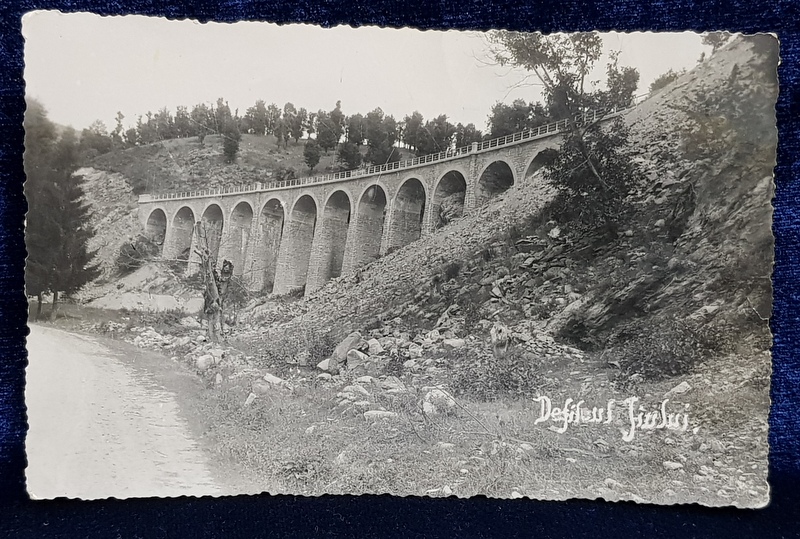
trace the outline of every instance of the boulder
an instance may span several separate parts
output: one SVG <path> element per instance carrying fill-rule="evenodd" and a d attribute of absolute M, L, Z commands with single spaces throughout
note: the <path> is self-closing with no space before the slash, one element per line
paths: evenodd
<path fill-rule="evenodd" d="M 330 364 L 331 362 L 331 357 L 320 362 L 317 366 L 318 369 L 328 372 L 331 371 L 332 373 Z M 338 367 L 334 373 L 338 372 Z"/>
<path fill-rule="evenodd" d="M 333 357 L 342 362 L 346 360 L 349 351 L 358 348 L 362 339 L 360 332 L 352 332 L 336 347 L 333 353 Z"/>
<path fill-rule="evenodd" d="M 195 317 L 188 316 L 181 319 L 180 322 L 181 326 L 192 329 L 200 329 L 201 325 Z"/>
<path fill-rule="evenodd" d="M 445 349 L 454 349 L 463 348 L 466 344 L 466 340 L 459 338 L 454 338 L 452 339 L 444 339 L 442 343 Z"/>
<path fill-rule="evenodd" d="M 264 375 L 263 379 L 267 382 L 273 385 L 279 386 L 283 386 L 287 384 L 287 382 L 279 377 L 276 376 L 269 373 Z"/>
<path fill-rule="evenodd" d="M 411 343 L 408 348 L 410 358 L 414 359 L 422 357 L 423 351 L 423 347 L 416 343 Z"/>
<path fill-rule="evenodd" d="M 685 381 L 682 382 L 665 393 L 664 397 L 667 398 L 674 396 L 674 395 L 686 393 L 692 389 L 691 385 Z"/>
<path fill-rule="evenodd" d="M 348 352 L 346 358 L 346 365 L 348 370 L 354 370 L 366 364 L 369 360 L 369 356 L 357 350 L 353 349 Z"/>
<path fill-rule="evenodd" d="M 369 355 L 377 355 L 383 353 L 384 349 L 380 342 L 376 338 L 372 338 L 367 341 Z"/>
<path fill-rule="evenodd" d="M 214 363 L 214 358 L 211 354 L 207 354 L 197 357 L 195 360 L 195 365 L 198 371 L 203 372 L 207 371 Z"/>

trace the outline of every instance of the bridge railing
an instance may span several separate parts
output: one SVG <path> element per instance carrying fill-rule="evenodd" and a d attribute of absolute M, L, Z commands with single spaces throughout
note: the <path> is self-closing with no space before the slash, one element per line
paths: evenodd
<path fill-rule="evenodd" d="M 406 169 L 455 158 L 475 152 L 512 145 L 522 141 L 546 137 L 566 130 L 570 127 L 567 119 L 559 121 L 496 138 L 453 149 L 448 149 L 437 153 L 429 154 L 411 159 L 328 174 L 287 180 L 280 180 L 268 182 L 259 182 L 243 186 L 233 186 L 195 191 L 176 193 L 146 194 L 139 196 L 139 203 L 173 199 L 193 198 L 279 189 L 312 184 L 324 183 Z M 639 95 L 631 107 L 615 107 L 598 110 L 587 111 L 574 117 L 573 124 L 581 126 L 614 116 L 633 108 L 639 103 Z"/>

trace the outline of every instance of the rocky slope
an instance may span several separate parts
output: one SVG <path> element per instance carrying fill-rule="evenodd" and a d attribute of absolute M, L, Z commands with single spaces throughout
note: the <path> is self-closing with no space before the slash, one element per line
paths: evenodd
<path fill-rule="evenodd" d="M 434 329 L 445 315 L 458 332 L 470 331 L 482 341 L 488 340 L 488 328 L 494 320 L 502 320 L 517 332 L 531 327 L 588 350 L 607 348 L 624 341 L 630 349 L 622 359 L 642 352 L 649 334 L 660 327 L 669 362 L 681 362 L 692 348 L 702 347 L 704 353 L 721 354 L 743 348 L 754 354 L 769 348 L 770 279 L 772 254 L 771 203 L 776 137 L 773 106 L 777 93 L 777 78 L 770 67 L 770 42 L 757 39 L 737 40 L 626 115 L 625 120 L 631 128 L 631 153 L 644 172 L 643 180 L 627 202 L 637 209 L 615 238 L 574 237 L 547 218 L 547 205 L 553 195 L 552 189 L 534 179 L 498 197 L 474 215 L 458 219 L 441 230 L 366 266 L 359 277 L 339 277 L 310 297 L 290 305 L 268 301 L 251 309 L 252 330 L 245 330 L 242 341 L 261 340 L 267 349 L 278 335 L 304 335 L 331 329 L 337 339 L 356 329 L 375 327 L 392 320 L 411 332 Z M 681 370 L 681 365 L 634 365 L 633 370 L 665 368 Z"/>

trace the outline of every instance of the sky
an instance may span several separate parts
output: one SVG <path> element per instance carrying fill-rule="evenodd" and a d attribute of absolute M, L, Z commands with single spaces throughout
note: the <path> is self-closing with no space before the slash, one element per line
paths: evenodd
<path fill-rule="evenodd" d="M 510 102 L 518 98 L 528 101 L 541 100 L 540 87 L 521 83 L 527 74 L 523 69 L 495 66 L 488 62 L 486 37 L 482 32 L 417 30 L 341 26 L 329 29 L 299 24 L 281 26 L 264 22 L 204 23 L 138 16 L 104 17 L 87 13 L 65 14 L 53 11 L 37 11 L 24 16 L 26 94 L 42 102 L 53 122 L 82 129 L 98 119 L 113 129 L 117 110 L 125 114 L 124 126 L 134 125 L 138 116 L 166 107 L 174 112 L 176 106 L 215 102 L 221 96 L 241 115 L 259 99 L 282 107 L 287 101 L 311 111 L 332 109 L 340 99 L 344 114 L 366 113 L 378 107 L 399 120 L 417 109 L 427 120 L 445 113 L 452 123 L 472 123 L 483 130 L 492 105 L 499 101 Z M 620 50 L 620 64 L 636 67 L 640 73 L 639 94 L 644 94 L 654 78 L 670 69 L 691 68 L 708 48 L 701 44 L 701 36 L 691 33 L 603 33 L 604 51 Z M 601 78 L 607 58 L 602 58 L 594 78 Z"/>

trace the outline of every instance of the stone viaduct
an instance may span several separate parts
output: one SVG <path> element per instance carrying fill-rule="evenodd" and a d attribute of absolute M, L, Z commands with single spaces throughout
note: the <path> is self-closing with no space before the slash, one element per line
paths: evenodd
<path fill-rule="evenodd" d="M 282 294 L 304 287 L 307 293 L 319 289 L 330 279 L 353 271 L 363 264 L 431 233 L 440 225 L 440 209 L 445 200 L 456 201 L 456 208 L 463 206 L 463 214 L 470 214 L 492 197 L 530 178 L 542 164 L 542 151 L 559 147 L 566 120 L 534 129 L 406 161 L 307 178 L 191 192 L 139 196 L 139 219 L 147 235 L 162 244 L 162 258 L 188 260 L 187 273 L 198 271 L 199 260 L 195 247 L 201 242 L 207 244 L 215 260 L 229 259 L 234 265 L 234 275 L 241 277 L 248 288 Z M 608 119 L 623 111 L 602 115 L 592 113 L 580 123 Z"/>

